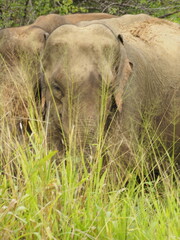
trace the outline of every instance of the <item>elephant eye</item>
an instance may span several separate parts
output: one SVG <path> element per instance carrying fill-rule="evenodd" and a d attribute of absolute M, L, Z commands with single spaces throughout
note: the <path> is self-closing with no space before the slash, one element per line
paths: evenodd
<path fill-rule="evenodd" d="M 54 90 L 59 91 L 61 91 L 60 87 L 55 84 L 52 85 L 52 86 Z"/>
<path fill-rule="evenodd" d="M 58 99 L 59 100 L 61 100 L 63 96 L 63 93 L 62 88 L 58 85 L 60 84 L 54 83 L 52 85 L 52 89 L 54 97 Z"/>

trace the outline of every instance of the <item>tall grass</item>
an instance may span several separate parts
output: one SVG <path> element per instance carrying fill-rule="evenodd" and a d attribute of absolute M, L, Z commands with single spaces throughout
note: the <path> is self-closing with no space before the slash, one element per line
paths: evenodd
<path fill-rule="evenodd" d="M 163 240 L 180 240 L 180 223 L 179 197 L 180 191 L 178 187 L 179 181 L 173 165 L 173 156 L 169 155 L 168 148 L 162 155 L 158 150 L 159 144 L 165 145 L 153 135 L 149 124 L 145 120 L 144 133 L 146 140 L 140 141 L 133 158 L 137 164 L 136 167 L 126 173 L 126 178 L 122 178 L 123 173 L 118 169 L 118 165 L 112 166 L 115 162 L 114 158 L 103 167 L 102 151 L 103 139 L 102 130 L 105 118 L 102 111 L 101 117 L 102 123 L 99 128 L 99 139 L 96 149 L 96 154 L 89 168 L 86 163 L 88 156 L 84 155 L 82 150 L 78 155 L 71 147 L 60 158 L 56 149 L 49 149 L 47 145 L 47 137 L 46 124 L 43 119 L 33 96 L 33 91 L 31 75 L 31 69 L 14 68 L 14 72 L 8 70 L 4 76 L 6 83 L 1 78 L 1 93 L 0 160 L 0 239 L 11 240 L 25 239 L 29 240 L 33 239 L 99 239 L 138 240 L 143 239 L 148 240 L 152 239 Z M 151 157 L 154 161 L 156 166 L 161 169 L 160 164 L 165 158 L 169 160 L 170 174 L 160 171 L 158 178 L 153 178 L 150 174 L 147 162 Z M 70 146 L 74 147 L 72 133 L 69 137 Z M 14 100 L 14 92 L 16 96 L 15 103 L 9 100 Z M 11 88 L 6 89 L 9 83 Z M 29 127 L 27 132 L 26 123 Z M 12 94 L 8 95 L 9 90 Z"/>

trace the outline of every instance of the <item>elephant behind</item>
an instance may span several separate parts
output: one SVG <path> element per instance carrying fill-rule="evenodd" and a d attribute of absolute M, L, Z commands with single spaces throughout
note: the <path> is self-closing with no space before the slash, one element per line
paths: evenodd
<path fill-rule="evenodd" d="M 40 66 L 39 61 L 39 57 L 45 47 L 45 43 L 49 33 L 38 27 L 30 26 L 24 26 L 17 28 L 8 28 L 0 30 L 0 89 L 0 93 L 1 101 L 0 106 L 1 116 L 7 116 L 1 118 L 1 122 L 2 130 L 3 132 L 3 125 L 9 126 L 11 133 L 16 136 L 22 136 L 27 129 L 27 124 L 30 117 L 28 111 L 29 108 L 35 98 L 34 93 L 36 94 L 39 80 L 39 70 Z"/>
<path fill-rule="evenodd" d="M 154 129 L 151 144 L 155 143 L 158 137 L 162 137 L 169 148 L 177 150 L 176 160 L 178 158 L 180 130 L 179 102 L 180 69 L 178 65 L 180 57 L 180 47 L 179 38 L 180 30 L 179 25 L 145 15 L 128 15 L 123 17 L 81 23 L 77 26 L 69 25 L 59 27 L 48 38 L 43 58 L 44 78 L 42 89 L 42 94 L 46 101 L 47 119 L 49 123 L 49 136 L 57 147 L 62 151 L 65 137 L 66 145 L 72 145 L 72 136 L 74 136 L 80 149 L 87 149 L 98 144 L 100 139 L 104 144 L 109 143 L 106 149 L 112 160 L 121 159 L 124 165 L 131 165 L 131 159 L 134 149 L 137 150 L 139 141 L 143 134 L 142 129 L 147 120 L 152 123 Z"/>
<path fill-rule="evenodd" d="M 58 27 L 65 24 L 75 24 L 81 21 L 88 21 L 100 19 L 105 19 L 114 18 L 118 16 L 104 13 L 82 13 L 80 14 L 70 14 L 66 15 L 52 14 L 44 15 L 37 18 L 33 24 L 42 28 L 50 34 L 52 32 Z"/>

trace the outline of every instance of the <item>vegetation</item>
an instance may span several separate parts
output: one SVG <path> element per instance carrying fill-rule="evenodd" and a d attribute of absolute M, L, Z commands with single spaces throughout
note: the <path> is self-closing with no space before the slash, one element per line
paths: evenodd
<path fill-rule="evenodd" d="M 34 96 L 32 85 L 32 68 L 27 66 L 24 62 L 20 62 L 19 66 L 13 70 L 5 64 L 1 64 L 0 81 L 1 85 L 0 94 L 0 239 L 11 240 L 25 239 L 30 240 L 80 239 L 95 240 L 102 239 L 113 240 L 179 240 L 180 234 L 180 210 L 179 206 L 180 200 L 179 176 L 174 167 L 174 155 L 169 153 L 164 144 L 154 137 L 150 123 L 146 118 L 144 122 L 144 134 L 134 155 L 136 166 L 125 174 L 120 169 L 113 158 L 105 167 L 103 163 L 101 143 L 96 146 L 96 156 L 89 169 L 86 162 L 91 156 L 85 156 L 82 151 L 78 156 L 73 144 L 67 151 L 64 157 L 60 157 L 55 149 L 49 149 L 47 145 L 47 134 L 48 122 L 44 121 Z M 83 1 L 82 6 L 79 1 L 32 1 L 6 1 L 0 0 L 1 22 L 3 27 L 27 24 L 32 21 L 39 15 L 46 14 L 50 12 L 62 13 L 82 11 L 102 11 L 97 3 L 101 1 L 90 1 L 94 8 L 88 8 L 89 1 Z M 147 165 L 148 158 L 155 160 L 155 166 L 159 171 L 159 175 L 154 177 Z M 170 171 L 168 173 L 163 171 L 161 163 L 165 158 L 168 162 Z M 168 3 L 164 1 L 151 1 L 152 6 L 158 8 L 160 2 Z M 119 11 L 117 5 L 113 5 L 113 9 L 109 7 L 105 10 L 114 12 Z M 133 1 L 145 6 L 150 5 L 150 1 Z M 159 152 L 159 143 L 164 150 L 163 154 Z M 176 7 L 167 10 L 167 12 L 175 11 Z M 123 8 L 126 14 L 129 8 Z M 162 15 L 166 12 L 155 12 Z M 175 7 L 178 1 L 173 1 Z M 127 1 L 121 1 L 124 5 Z M 102 136 L 101 130 L 98 136 Z M 130 11 L 135 11 L 134 7 Z M 4 79 L 6 80 L 3 86 Z"/>

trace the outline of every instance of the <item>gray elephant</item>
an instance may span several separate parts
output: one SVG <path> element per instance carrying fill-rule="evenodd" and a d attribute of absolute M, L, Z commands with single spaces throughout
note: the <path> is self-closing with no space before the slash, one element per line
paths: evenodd
<path fill-rule="evenodd" d="M 29 54 L 34 53 L 40 53 L 44 47 L 46 39 L 50 33 L 58 27 L 65 24 L 69 24 L 69 23 L 73 24 L 77 23 L 81 21 L 87 21 L 97 19 L 103 19 L 115 17 L 115 16 L 109 14 L 101 13 L 92 13 L 88 14 L 76 14 L 64 15 L 64 16 L 56 14 L 51 14 L 38 17 L 32 25 L 11 28 L 1 29 L 0 32 L 0 53 L 3 57 L 7 57 L 11 58 L 14 53 L 18 51 L 25 51 Z"/>
<path fill-rule="evenodd" d="M 45 46 L 46 41 L 50 33 L 58 27 L 65 24 L 72 24 L 77 23 L 81 21 L 108 18 L 116 17 L 110 14 L 100 13 L 92 13 L 88 14 L 74 14 L 66 15 L 62 16 L 57 14 L 51 14 L 43 16 L 38 17 L 35 22 L 30 25 L 25 26 L 8 28 L 0 30 L 0 64 L 2 70 L 3 63 L 8 64 L 9 67 L 18 65 L 22 57 L 24 61 L 28 61 L 28 63 L 33 62 L 33 70 L 37 64 L 38 66 L 36 69 L 40 69 L 38 65 L 39 61 L 37 57 L 41 54 Z M 5 75 L 2 72 L 1 76 Z"/>
<path fill-rule="evenodd" d="M 107 152 L 118 154 L 114 158 L 121 158 L 124 154 L 125 164 L 131 164 L 129 154 L 133 156 L 133 149 L 137 149 L 137 144 L 144 133 L 148 137 L 149 132 L 142 133 L 143 126 L 150 123 L 153 129 L 151 144 L 156 144 L 158 137 L 163 138 L 166 144 L 173 152 L 175 147 L 177 152 L 176 158 L 178 159 L 180 130 L 179 100 L 180 94 L 180 69 L 178 64 L 180 59 L 180 29 L 178 24 L 141 14 L 142 15 L 127 15 L 122 17 L 82 23 L 78 26 L 68 25 L 57 28 L 48 38 L 43 58 L 44 78 L 42 85 L 42 95 L 46 102 L 46 116 L 49 123 L 49 135 L 53 142 L 61 149 L 64 143 L 72 146 L 72 135 L 77 142 L 77 145 L 82 149 L 97 145 L 100 139 L 103 143 L 108 142 Z"/>
<path fill-rule="evenodd" d="M 9 120 L 6 122 L 10 122 L 15 118 L 18 126 L 26 126 L 22 128 L 27 129 L 27 120 L 21 120 L 24 119 L 29 119 L 28 107 L 29 97 L 30 97 L 27 92 L 31 91 L 31 97 L 32 99 L 38 95 L 40 62 L 39 57 L 44 49 L 47 38 L 52 31 L 59 26 L 70 23 L 76 23 L 81 20 L 100 19 L 114 17 L 113 15 L 97 13 L 93 14 L 77 14 L 61 16 L 62 15 L 52 14 L 38 17 L 35 22 L 30 25 L 26 26 L 8 28 L 0 30 L 0 83 L 1 85 L 0 96 L 2 100 L 0 107 L 3 112 L 9 112 Z M 35 95 L 33 97 L 33 90 Z M 14 125 L 14 119 L 12 125 Z"/>
<path fill-rule="evenodd" d="M 10 65 L 16 64 L 16 61 L 20 58 L 22 54 L 27 54 L 28 58 L 36 56 L 40 54 L 44 48 L 46 40 L 50 33 L 58 27 L 65 24 L 73 24 L 77 23 L 81 21 L 85 21 L 97 19 L 104 19 L 116 17 L 116 16 L 108 14 L 102 13 L 90 13 L 88 14 L 71 14 L 62 16 L 57 14 L 51 14 L 38 17 L 35 22 L 30 25 L 18 27 L 6 28 L 0 30 L 0 56 L 4 59 L 6 63 L 10 63 Z"/>

